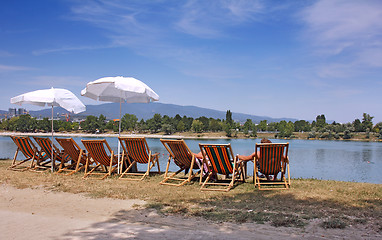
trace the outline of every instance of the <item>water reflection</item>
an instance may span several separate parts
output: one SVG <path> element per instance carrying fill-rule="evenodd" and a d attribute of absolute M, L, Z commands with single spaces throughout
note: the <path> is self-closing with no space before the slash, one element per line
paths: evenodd
<path fill-rule="evenodd" d="M 329 141 L 309 140 L 288 140 L 290 144 L 289 152 L 291 177 L 296 178 L 312 178 L 334 180 L 363 182 L 378 183 L 382 183 L 382 158 L 382 143 L 376 142 Z M 248 155 L 253 152 L 255 143 L 259 143 L 261 139 L 234 139 L 230 140 L 222 139 L 209 140 L 204 139 L 200 140 L 185 140 L 192 152 L 200 152 L 198 143 L 231 143 L 235 155 L 236 154 Z M 159 139 L 154 139 L 146 138 L 151 151 L 160 153 L 160 161 L 161 169 L 165 169 L 168 158 L 168 153 L 161 143 Z M 16 148 L 10 137 L 0 137 L 0 158 L 13 158 Z M 112 149 L 117 152 L 117 138 L 106 138 Z M 88 137 L 86 138 L 75 137 L 74 140 L 82 147 L 81 139 L 93 139 Z M 248 172 L 250 176 L 253 172 L 253 163 L 248 163 Z M 286 142 L 286 141 L 275 139 L 270 139 L 274 142 Z"/>

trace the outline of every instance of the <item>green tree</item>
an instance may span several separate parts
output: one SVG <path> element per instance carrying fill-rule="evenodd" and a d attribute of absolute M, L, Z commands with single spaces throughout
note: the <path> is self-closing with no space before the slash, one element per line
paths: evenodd
<path fill-rule="evenodd" d="M 293 133 L 294 129 L 294 125 L 292 121 L 287 122 L 283 120 L 284 121 L 280 121 L 279 126 L 279 132 L 278 136 L 281 137 L 291 137 L 291 136 Z"/>
<path fill-rule="evenodd" d="M 148 128 L 146 122 L 145 123 L 144 119 L 142 119 L 138 122 L 140 123 L 137 123 L 137 128 L 139 132 L 144 132 L 148 130 Z"/>
<path fill-rule="evenodd" d="M 373 131 L 377 133 L 381 133 L 382 131 L 382 122 L 377 123 L 374 127 L 373 130 Z"/>
<path fill-rule="evenodd" d="M 92 115 L 90 115 L 86 117 L 85 121 L 81 122 L 81 124 L 80 124 L 82 129 L 87 132 L 91 132 L 93 133 L 97 131 L 99 127 L 98 120 L 98 118 Z"/>
<path fill-rule="evenodd" d="M 232 114 L 230 110 L 227 110 L 226 115 L 226 124 L 231 128 L 232 128 L 233 122 L 232 118 Z"/>
<path fill-rule="evenodd" d="M 363 131 L 363 127 L 361 121 L 359 119 L 355 119 L 352 124 L 353 124 L 354 131 L 357 132 L 361 132 Z"/>
<path fill-rule="evenodd" d="M 67 132 L 72 131 L 72 124 L 70 122 L 64 121 L 58 121 L 60 122 L 59 125 L 59 130 L 60 132 L 65 131 Z"/>
<path fill-rule="evenodd" d="M 135 130 L 137 124 L 138 118 L 133 114 L 126 114 L 122 117 L 121 128 L 122 131 L 127 130 L 127 131 L 131 130 Z"/>
<path fill-rule="evenodd" d="M 172 134 L 175 130 L 172 125 L 173 124 L 169 124 L 165 123 L 166 124 L 162 124 L 162 131 L 167 135 L 168 135 Z"/>
<path fill-rule="evenodd" d="M 162 128 L 162 118 L 160 114 L 156 113 L 157 114 L 154 114 L 153 118 L 147 120 L 146 123 L 148 128 L 151 132 L 155 133 L 159 132 Z"/>
<path fill-rule="evenodd" d="M 193 120 L 191 129 L 193 129 L 191 130 L 197 133 L 201 133 L 203 129 L 203 123 L 201 121 L 197 120 Z"/>
<path fill-rule="evenodd" d="M 207 117 L 203 116 L 196 119 L 200 121 L 203 123 L 203 131 L 208 131 L 209 129 L 209 119 Z"/>
<path fill-rule="evenodd" d="M 248 135 L 250 130 L 252 129 L 252 127 L 253 123 L 251 119 L 247 119 L 243 126 L 243 133 L 246 135 Z"/>
<path fill-rule="evenodd" d="M 28 114 L 24 115 L 20 115 L 17 120 L 16 125 L 16 129 L 17 131 L 26 132 L 31 132 L 35 131 L 37 127 L 37 123 L 36 119 L 33 118 Z"/>
<path fill-rule="evenodd" d="M 258 130 L 262 131 L 266 131 L 267 129 L 267 120 L 261 120 L 257 127 Z"/>
<path fill-rule="evenodd" d="M 223 127 L 225 132 L 226 132 L 226 136 L 228 137 L 232 137 L 232 131 L 230 130 L 232 130 L 230 125 L 226 123 L 225 122 Z"/>
<path fill-rule="evenodd" d="M 316 118 L 316 126 L 318 129 L 321 128 L 325 127 L 326 123 L 326 118 L 324 114 L 320 115 L 319 114 Z"/>
<path fill-rule="evenodd" d="M 253 124 L 252 125 L 252 126 L 250 134 L 251 137 L 257 137 L 257 127 L 255 123 Z"/>
<path fill-rule="evenodd" d="M 362 127 L 363 131 L 365 132 L 369 130 L 370 132 L 373 128 L 373 126 L 372 119 L 375 117 L 368 115 L 370 114 L 364 113 L 363 112 Z"/>
<path fill-rule="evenodd" d="M 181 120 L 180 120 L 177 125 L 177 131 L 179 132 L 183 132 L 185 129 L 185 125 L 183 121 Z"/>
<path fill-rule="evenodd" d="M 182 120 L 185 125 L 185 131 L 190 131 L 191 129 L 192 123 L 194 119 L 191 117 L 189 117 L 183 116 Z"/>
<path fill-rule="evenodd" d="M 210 118 L 209 121 L 209 130 L 213 132 L 217 132 L 222 130 L 222 126 L 221 121 L 215 120 L 217 119 Z"/>
<path fill-rule="evenodd" d="M 296 132 L 309 132 L 311 130 L 311 126 L 309 122 L 304 120 L 298 120 L 300 121 L 296 121 L 294 124 L 295 129 L 293 130 Z"/>
<path fill-rule="evenodd" d="M 104 132 L 104 131 L 106 128 L 106 118 L 102 113 L 98 118 L 98 129 L 100 132 Z"/>
<path fill-rule="evenodd" d="M 75 131 L 79 130 L 79 123 L 77 122 L 72 122 L 71 125 L 71 129 Z"/>

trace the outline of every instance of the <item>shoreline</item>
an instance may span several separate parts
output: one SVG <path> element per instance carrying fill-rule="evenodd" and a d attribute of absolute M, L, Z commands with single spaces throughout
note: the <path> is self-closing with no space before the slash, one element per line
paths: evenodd
<path fill-rule="evenodd" d="M 256 138 L 247 137 L 243 136 L 233 137 L 229 137 L 223 136 L 219 133 L 193 133 L 187 132 L 184 134 L 169 135 L 161 134 L 141 134 L 121 132 L 120 137 L 143 137 L 157 139 L 163 138 L 170 139 L 228 139 L 259 139 L 266 138 L 270 139 L 291 140 L 308 140 L 331 141 L 338 141 L 373 142 L 382 142 L 382 139 L 374 138 L 366 139 L 362 138 L 346 139 L 333 139 L 307 138 L 307 133 L 298 133 L 297 137 L 291 138 L 275 138 L 275 133 L 264 132 L 260 132 Z M 96 134 L 92 133 L 64 132 L 55 132 L 53 136 L 66 137 L 117 137 L 120 135 L 117 133 L 100 133 Z M 40 133 L 11 132 L 9 131 L 0 131 L 0 136 L 10 136 L 14 135 L 19 136 L 45 136 L 49 137 L 52 135 L 51 132 L 47 133 L 40 132 Z"/>
<path fill-rule="evenodd" d="M 120 136 L 123 137 L 137 137 L 156 138 L 161 139 L 159 138 L 163 138 L 190 139 L 229 139 L 231 138 L 220 136 L 222 137 L 204 136 L 196 136 L 174 135 L 152 134 L 134 134 L 121 133 Z M 117 137 L 120 135 L 117 133 L 101 133 L 97 134 L 87 133 L 66 133 L 56 132 L 55 131 L 54 136 L 58 136 L 63 137 L 63 136 L 74 137 Z M 52 134 L 50 133 L 32 133 L 14 132 L 10 132 L 6 131 L 4 132 L 0 132 L 0 136 L 10 136 L 14 135 L 19 136 L 52 136 Z"/>

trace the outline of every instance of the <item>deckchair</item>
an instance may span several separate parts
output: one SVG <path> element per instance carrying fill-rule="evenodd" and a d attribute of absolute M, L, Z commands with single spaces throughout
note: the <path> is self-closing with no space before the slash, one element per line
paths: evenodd
<path fill-rule="evenodd" d="M 198 166 L 195 161 L 195 157 L 190 150 L 186 144 L 184 140 L 177 140 L 159 139 L 165 147 L 169 153 L 168 161 L 164 178 L 160 183 L 161 184 L 176 186 L 181 186 L 189 182 L 201 172 Z M 168 172 L 171 160 L 172 158 L 174 162 L 179 168 L 179 170 L 175 172 L 168 176 Z M 179 173 L 183 171 L 184 170 L 186 175 L 187 170 L 188 171 L 188 175 L 187 179 L 176 177 Z M 193 169 L 199 169 L 195 174 L 193 171 Z M 168 181 L 175 182 L 181 182 L 177 184 L 171 183 Z M 200 181 L 202 179 L 200 174 Z"/>
<path fill-rule="evenodd" d="M 13 160 L 10 167 L 8 167 L 9 170 L 22 171 L 24 171 L 33 168 L 34 166 L 35 161 L 46 159 L 46 154 L 44 153 L 40 153 L 29 137 L 19 136 L 10 136 L 16 145 L 17 147 Z M 16 161 L 18 154 L 21 151 L 25 157 L 25 159 L 20 161 Z M 25 166 L 28 161 L 30 161 L 30 165 L 29 166 Z"/>
<path fill-rule="evenodd" d="M 40 169 L 44 169 L 45 170 L 50 168 L 47 164 L 51 163 L 52 165 L 53 163 L 53 168 L 56 168 L 56 161 L 60 161 L 59 169 L 63 168 L 67 162 L 71 160 L 70 156 L 62 152 L 53 144 L 53 156 L 52 153 L 52 142 L 50 138 L 40 137 L 33 137 L 41 149 L 41 151 L 45 152 L 50 161 L 38 161 L 33 169 L 36 170 Z"/>
<path fill-rule="evenodd" d="M 236 180 L 240 177 L 240 180 L 244 182 L 243 168 L 242 163 L 238 158 L 239 157 L 234 157 L 232 149 L 230 144 L 199 144 L 203 157 L 204 164 L 208 166 L 208 174 L 205 180 L 200 189 L 203 191 L 229 191 L 233 187 Z M 227 176 L 226 177 L 225 181 L 218 181 L 218 174 Z M 207 188 L 207 185 L 213 185 L 215 188 Z M 210 181 L 212 177 L 216 177 L 215 181 L 211 182 Z M 231 175 L 231 180 L 229 180 L 229 175 Z"/>
<path fill-rule="evenodd" d="M 256 144 L 255 150 L 254 169 L 254 182 L 256 188 L 257 186 L 259 190 L 282 189 L 288 189 L 290 186 L 289 159 L 288 154 L 289 143 L 265 143 L 261 144 Z M 267 179 L 259 176 L 259 172 L 267 176 L 271 175 L 275 176 L 273 180 Z M 270 185 L 280 185 L 284 187 L 282 188 L 270 187 Z M 278 173 L 281 173 L 280 180 L 277 180 Z M 263 186 L 269 186 L 264 188 Z"/>
<path fill-rule="evenodd" d="M 86 178 L 92 175 L 102 175 L 98 179 L 102 180 L 109 176 L 115 171 L 117 170 L 118 164 L 117 156 L 115 155 L 113 150 L 110 147 L 105 138 L 101 140 L 81 140 L 87 151 L 88 152 L 86 165 L 85 168 L 85 173 L 83 178 Z M 94 172 L 100 167 L 105 169 L 106 173 Z M 90 167 L 91 163 L 92 165 L 92 159 L 96 165 L 89 171 Z M 108 150 L 109 154 L 107 153 L 106 149 Z"/>
<path fill-rule="evenodd" d="M 86 152 L 78 146 L 78 144 L 71 138 L 56 138 L 56 141 L 60 144 L 63 149 L 63 152 L 67 154 L 71 157 L 72 161 L 73 162 L 69 165 L 57 171 L 57 173 L 60 173 L 69 172 L 63 175 L 71 175 L 79 171 L 84 168 L 85 168 L 87 159 Z"/>
<path fill-rule="evenodd" d="M 159 158 L 159 153 L 152 154 L 150 150 L 144 137 L 119 137 L 119 140 L 123 149 L 122 158 L 128 160 L 124 162 L 128 164 L 128 165 L 124 172 L 121 174 L 120 179 L 132 180 L 136 180 L 140 181 L 144 179 L 145 177 L 149 175 L 151 169 L 157 164 L 158 169 L 158 173 L 160 173 Z M 135 172 L 129 172 L 133 166 L 137 167 L 137 163 L 143 164 L 147 164 L 147 171 L 143 173 Z M 141 178 L 127 177 L 129 176 L 141 176 Z"/>

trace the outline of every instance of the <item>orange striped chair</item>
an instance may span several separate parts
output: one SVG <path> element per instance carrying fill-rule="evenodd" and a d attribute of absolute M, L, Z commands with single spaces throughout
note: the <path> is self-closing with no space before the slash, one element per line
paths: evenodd
<path fill-rule="evenodd" d="M 52 153 L 52 142 L 50 138 L 40 137 L 33 137 L 40 147 L 42 152 L 45 152 L 50 161 L 37 161 L 36 165 L 34 168 L 34 170 L 42 169 L 45 170 L 50 168 L 51 167 L 47 165 L 50 163 L 53 164 L 53 167 L 55 170 L 56 166 L 56 161 L 60 162 L 59 169 L 63 168 L 66 165 L 64 164 L 68 162 L 71 160 L 70 156 L 62 152 L 53 144 L 53 156 Z"/>
<path fill-rule="evenodd" d="M 255 150 L 254 169 L 254 182 L 256 188 L 257 186 L 259 190 L 282 189 L 288 189 L 290 186 L 289 159 L 288 154 L 289 143 L 264 143 L 260 144 L 256 144 Z M 273 175 L 273 179 L 272 180 L 264 178 L 259 176 L 259 172 L 266 176 Z M 281 173 L 280 179 L 278 181 L 277 177 L 278 173 Z M 276 185 L 282 186 L 282 188 L 275 188 Z M 273 187 L 270 186 L 273 185 Z"/>
<path fill-rule="evenodd" d="M 16 145 L 17 147 L 13 160 L 10 167 L 8 167 L 9 170 L 20 171 L 24 171 L 30 169 L 34 167 L 35 161 L 45 160 L 46 158 L 46 154 L 44 153 L 39 152 L 38 150 L 29 137 L 21 136 L 10 136 Z M 19 152 L 22 152 L 25 157 L 25 159 L 18 161 L 16 160 Z M 29 166 L 25 166 L 28 161 L 30 161 L 30 165 Z"/>
<path fill-rule="evenodd" d="M 242 162 L 237 158 L 239 157 L 234 157 L 232 149 L 230 144 L 199 144 L 203 157 L 204 164 L 208 165 L 208 174 L 204 182 L 201 187 L 201 191 L 228 191 L 234 186 L 235 182 L 239 177 L 244 183 L 243 167 Z M 226 179 L 222 180 L 218 180 L 219 175 L 224 175 Z M 208 184 L 214 186 L 214 188 L 207 188 Z M 216 177 L 215 181 L 210 182 L 212 177 Z"/>
<path fill-rule="evenodd" d="M 120 179 L 132 180 L 136 180 L 140 181 L 144 179 L 145 177 L 149 175 L 151 169 L 157 164 L 158 169 L 158 173 L 160 173 L 159 158 L 159 153 L 152 154 L 150 150 L 144 137 L 119 137 L 119 140 L 123 149 L 122 159 L 126 159 L 125 161 L 128 165 L 124 172 L 121 174 Z M 133 166 L 137 167 L 137 163 L 143 164 L 147 164 L 147 171 L 143 173 L 135 172 L 129 172 Z M 141 178 L 134 178 L 137 176 L 141 176 Z"/>
<path fill-rule="evenodd" d="M 67 173 L 63 175 L 71 175 L 85 168 L 87 159 L 87 156 L 85 151 L 79 147 L 77 143 L 71 138 L 56 138 L 56 141 L 60 144 L 63 149 L 63 152 L 70 156 L 72 160 L 71 164 L 57 171 L 57 173 L 62 173 L 67 172 Z"/>
<path fill-rule="evenodd" d="M 200 170 L 198 166 L 195 161 L 195 157 L 190 150 L 186 144 L 184 140 L 177 140 L 159 139 L 165 147 L 169 153 L 169 157 L 164 178 L 160 183 L 161 184 L 176 186 L 181 186 L 189 182 L 200 173 Z M 171 160 L 172 158 L 174 162 L 179 168 L 179 170 L 175 172 L 168 176 L 168 172 Z M 185 170 L 185 176 L 188 170 L 188 175 L 187 179 L 176 177 L 181 171 Z M 168 181 L 177 182 L 181 182 L 177 184 L 173 183 L 169 183 Z M 193 171 L 194 169 L 199 170 L 195 174 Z M 200 181 L 202 179 L 200 174 Z"/>
<path fill-rule="evenodd" d="M 117 170 L 118 162 L 117 157 L 112 150 L 106 140 L 105 138 L 101 140 L 81 140 L 87 151 L 88 152 L 86 165 L 85 168 L 85 173 L 83 178 L 86 178 L 92 175 L 102 175 L 98 179 L 102 180 L 109 176 L 115 171 Z M 104 172 L 95 172 L 99 167 L 104 168 Z M 89 170 L 93 160 L 96 165 Z M 109 155 L 106 150 L 106 148 L 109 152 Z"/>

